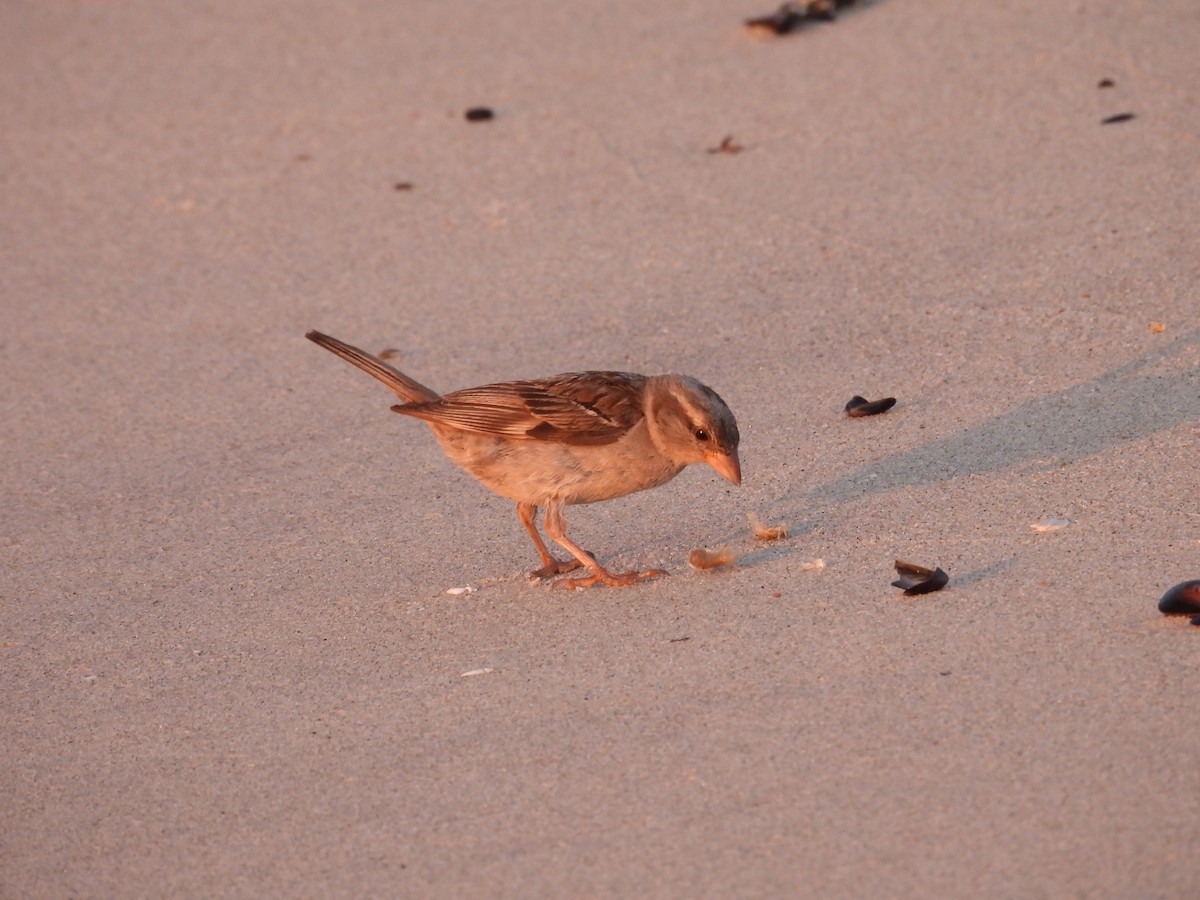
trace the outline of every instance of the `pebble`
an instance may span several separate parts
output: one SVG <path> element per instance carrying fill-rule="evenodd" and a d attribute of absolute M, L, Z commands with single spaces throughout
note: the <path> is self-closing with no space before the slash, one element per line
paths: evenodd
<path fill-rule="evenodd" d="M 1067 527 L 1071 524 L 1071 520 L 1067 518 L 1048 517 L 1030 525 L 1031 530 L 1038 532 L 1047 532 L 1059 530 Z"/>

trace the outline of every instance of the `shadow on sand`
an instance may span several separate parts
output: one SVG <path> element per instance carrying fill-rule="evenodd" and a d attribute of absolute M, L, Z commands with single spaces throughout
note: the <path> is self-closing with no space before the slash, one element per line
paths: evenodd
<path fill-rule="evenodd" d="M 1069 463 L 1189 421 L 1200 421 L 1200 367 L 1153 375 L 1144 371 L 1190 347 L 1200 345 L 1199 328 L 1158 349 L 1077 386 L 1027 402 L 991 420 L 914 449 L 893 454 L 807 492 L 795 492 L 781 499 L 778 508 L 793 507 L 782 515 L 788 521 L 791 539 L 799 538 L 811 531 L 822 516 L 814 516 L 814 506 L 834 506 L 865 496 L 906 488 L 943 483 L 974 474 L 994 472 L 1025 463 L 1042 461 L 1047 468 Z M 801 544 L 788 541 L 759 548 L 738 561 L 742 567 L 799 552 Z M 956 586 L 985 580 L 1015 565 L 1015 558 L 1009 556 L 953 579 Z M 1180 459 L 1180 465 L 1194 466 L 1194 458 Z"/>
<path fill-rule="evenodd" d="M 1066 390 L 1032 400 L 989 421 L 922 446 L 881 459 L 804 494 L 804 499 L 837 504 L 859 497 L 901 488 L 946 482 L 969 475 L 993 472 L 1026 462 L 1048 459 L 1047 466 L 1069 463 L 1200 417 L 1200 369 L 1191 369 L 1156 375 L 1138 373 L 1190 346 L 1200 344 L 1200 328 L 1099 377 Z"/>

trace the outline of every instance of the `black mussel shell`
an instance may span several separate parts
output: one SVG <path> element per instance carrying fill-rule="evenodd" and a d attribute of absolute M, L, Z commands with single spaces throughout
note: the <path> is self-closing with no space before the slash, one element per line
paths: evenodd
<path fill-rule="evenodd" d="M 885 412 L 894 406 L 897 401 L 891 397 L 869 402 L 863 397 L 856 395 L 845 405 L 845 412 L 852 417 L 861 417 L 875 415 Z"/>
<path fill-rule="evenodd" d="M 895 564 L 896 571 L 901 576 L 891 583 L 894 587 L 901 588 L 906 596 L 913 596 L 933 592 L 943 588 L 948 584 L 949 576 L 940 568 L 931 569 L 896 559 Z"/>
<path fill-rule="evenodd" d="M 1158 606 L 1160 612 L 1167 615 L 1185 615 L 1196 616 L 1200 615 L 1200 580 L 1193 580 L 1180 583 L 1169 589 L 1160 600 Z"/>

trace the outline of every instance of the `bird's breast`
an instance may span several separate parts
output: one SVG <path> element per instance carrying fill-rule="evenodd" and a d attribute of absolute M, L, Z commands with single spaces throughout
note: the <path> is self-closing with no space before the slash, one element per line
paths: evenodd
<path fill-rule="evenodd" d="M 677 475 L 683 467 L 664 456 L 649 439 L 644 425 L 640 424 L 611 444 L 578 446 L 552 441 L 520 440 L 443 428 L 432 429 L 449 458 L 496 494 L 518 502 L 544 505 L 549 499 L 560 499 L 569 504 L 582 504 L 602 501 L 662 485 Z"/>

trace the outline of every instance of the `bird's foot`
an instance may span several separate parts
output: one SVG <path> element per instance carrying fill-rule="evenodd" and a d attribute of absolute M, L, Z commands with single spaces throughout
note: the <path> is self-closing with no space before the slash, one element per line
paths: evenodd
<path fill-rule="evenodd" d="M 566 560 L 559 560 L 551 555 L 543 558 L 544 566 L 531 572 L 531 578 L 546 579 L 578 569 L 584 564 L 573 558 Z M 584 550 L 588 557 L 595 561 L 594 553 Z"/>
<path fill-rule="evenodd" d="M 578 560 L 572 559 L 565 561 L 555 559 L 541 567 L 531 572 L 531 577 L 539 579 L 546 579 L 578 569 L 582 565 Z"/>
<path fill-rule="evenodd" d="M 614 574 L 600 568 L 598 573 L 586 577 L 561 579 L 555 582 L 553 586 L 571 589 L 585 588 L 599 584 L 604 584 L 612 587 L 633 585 L 643 580 L 667 575 L 666 571 L 659 569 L 651 569 L 640 572 L 631 572 Z"/>

